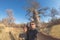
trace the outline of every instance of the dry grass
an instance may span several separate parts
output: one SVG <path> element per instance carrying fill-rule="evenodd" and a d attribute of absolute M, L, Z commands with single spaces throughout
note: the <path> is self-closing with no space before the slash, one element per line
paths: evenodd
<path fill-rule="evenodd" d="M 2 25 L 0 25 L 0 40 L 11 40 L 9 33 L 10 31 L 12 33 L 13 37 L 17 40 L 20 38 L 18 37 L 20 33 L 24 32 L 23 31 L 22 28 L 16 28 L 10 27 L 6 27 Z"/>
<path fill-rule="evenodd" d="M 19 37 L 19 34 L 23 32 L 22 28 L 18 28 L 8 27 L 3 27 L 0 31 L 0 40 L 11 40 L 10 37 L 9 32 L 11 31 L 12 34 L 16 40 L 18 40 L 19 39 L 18 35 Z M 55 27 L 54 25 L 49 33 L 51 36 L 58 38 L 60 38 L 60 25 L 55 25 Z M 47 30 L 46 27 L 44 30 Z M 43 31 L 43 30 L 42 28 L 41 31 Z M 0 26 L 0 28 L 1 28 L 1 27 Z"/>
<path fill-rule="evenodd" d="M 53 26 L 50 32 L 50 35 L 54 36 L 52 37 L 60 38 L 60 25 L 57 25 Z"/>
<path fill-rule="evenodd" d="M 46 28 L 39 30 L 46 35 L 51 35 L 53 37 L 60 38 L 60 25 L 56 25 L 52 26 L 51 30 L 48 29 L 50 28 Z"/>

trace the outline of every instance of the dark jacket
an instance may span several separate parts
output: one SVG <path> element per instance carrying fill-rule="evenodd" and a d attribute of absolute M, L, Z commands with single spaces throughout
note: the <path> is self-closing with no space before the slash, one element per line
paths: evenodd
<path fill-rule="evenodd" d="M 35 29 L 33 30 L 29 30 L 27 33 L 27 40 L 36 40 L 38 31 Z"/>
<path fill-rule="evenodd" d="M 19 34 L 19 38 L 24 38 L 24 40 L 27 40 L 27 34 L 25 33 L 21 33 L 23 34 Z"/>

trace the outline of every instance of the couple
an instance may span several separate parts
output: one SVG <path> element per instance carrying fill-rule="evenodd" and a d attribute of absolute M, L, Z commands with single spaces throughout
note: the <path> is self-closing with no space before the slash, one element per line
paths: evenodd
<path fill-rule="evenodd" d="M 30 21 L 30 27 L 24 27 L 24 32 L 26 33 L 26 37 L 25 40 L 36 40 L 37 39 L 37 35 L 38 31 L 37 32 L 36 26 L 33 20 L 31 23 Z"/>

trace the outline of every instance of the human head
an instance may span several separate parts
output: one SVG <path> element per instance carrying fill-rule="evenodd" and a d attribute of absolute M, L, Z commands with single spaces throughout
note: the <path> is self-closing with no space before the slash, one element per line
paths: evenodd
<path fill-rule="evenodd" d="M 27 32 L 27 28 L 26 25 L 24 25 L 23 30 L 25 32 Z"/>
<path fill-rule="evenodd" d="M 31 29 L 35 29 L 36 27 L 36 25 L 34 21 L 33 21 L 31 22 L 30 23 Z"/>

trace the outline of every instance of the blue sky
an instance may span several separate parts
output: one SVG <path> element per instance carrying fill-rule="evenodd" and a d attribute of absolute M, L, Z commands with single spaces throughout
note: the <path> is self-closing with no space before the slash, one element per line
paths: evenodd
<path fill-rule="evenodd" d="M 18 23 L 24 23 L 30 21 L 28 20 L 27 20 L 25 16 L 26 14 L 26 12 L 23 8 L 26 4 L 27 6 L 26 1 L 27 0 L 0 0 L 0 21 L 3 17 L 4 19 L 7 15 L 6 14 L 6 9 L 12 9 L 14 14 L 15 20 L 16 18 L 15 22 Z M 41 7 L 48 7 L 53 8 L 51 7 L 58 9 L 60 6 L 60 0 L 36 0 L 40 3 Z M 47 22 L 48 18 L 42 18 L 42 20 Z"/>

